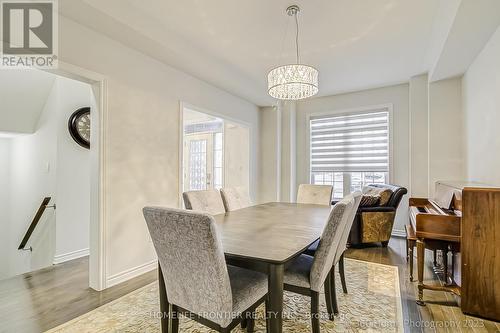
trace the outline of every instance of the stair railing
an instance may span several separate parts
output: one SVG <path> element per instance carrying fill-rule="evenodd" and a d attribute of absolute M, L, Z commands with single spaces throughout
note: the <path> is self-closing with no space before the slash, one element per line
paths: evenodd
<path fill-rule="evenodd" d="M 52 208 L 56 209 L 56 205 L 55 204 L 51 205 L 48 205 L 51 199 L 51 197 L 45 197 L 39 207 L 32 221 L 21 242 L 17 250 L 32 251 L 32 247 L 26 248 L 25 247 L 35 229 L 43 214 L 47 208 Z"/>

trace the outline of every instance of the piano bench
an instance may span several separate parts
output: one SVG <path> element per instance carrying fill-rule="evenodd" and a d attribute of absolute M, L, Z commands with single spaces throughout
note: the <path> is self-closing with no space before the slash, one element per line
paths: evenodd
<path fill-rule="evenodd" d="M 409 261 L 409 268 L 410 272 L 409 273 L 410 281 L 413 281 L 413 251 L 416 245 L 416 241 L 417 241 L 416 235 L 411 224 L 407 224 L 409 225 L 405 225 L 406 235 L 406 243 L 407 261 Z"/>

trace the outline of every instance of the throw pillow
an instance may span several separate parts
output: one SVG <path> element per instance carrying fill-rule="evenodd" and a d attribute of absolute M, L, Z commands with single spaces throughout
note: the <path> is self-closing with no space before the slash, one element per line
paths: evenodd
<path fill-rule="evenodd" d="M 363 195 L 360 202 L 360 206 L 363 207 L 371 207 L 379 205 L 380 200 L 380 196 L 376 195 Z"/>
<path fill-rule="evenodd" d="M 392 191 L 389 189 L 385 188 L 381 188 L 369 186 L 365 186 L 362 190 L 363 195 L 371 195 L 380 196 L 380 200 L 379 205 L 381 206 L 385 206 L 388 202 L 390 198 L 392 195 Z"/>

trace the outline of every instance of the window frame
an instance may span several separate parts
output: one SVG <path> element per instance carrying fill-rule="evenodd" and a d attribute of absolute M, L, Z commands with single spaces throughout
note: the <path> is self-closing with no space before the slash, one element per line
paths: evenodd
<path fill-rule="evenodd" d="M 311 118 L 321 116 L 344 116 L 360 114 L 372 112 L 380 112 L 380 109 L 387 109 L 388 115 L 388 126 L 389 124 L 388 141 L 389 144 L 388 149 L 389 157 L 388 164 L 388 183 L 392 183 L 394 175 L 393 174 L 393 161 L 394 157 L 393 140 L 393 103 L 384 103 L 386 104 L 370 105 L 353 108 L 333 110 L 309 113 L 307 116 L 306 126 L 307 154 L 306 154 L 308 161 L 308 171 L 309 183 L 312 184 L 312 176 L 311 169 L 312 171 L 311 147 L 312 143 L 311 138 Z"/>

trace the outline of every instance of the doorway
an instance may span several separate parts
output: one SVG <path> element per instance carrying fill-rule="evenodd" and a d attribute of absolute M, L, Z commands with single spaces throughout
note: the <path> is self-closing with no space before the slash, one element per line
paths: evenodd
<path fill-rule="evenodd" d="M 83 141 L 77 142 L 74 137 L 90 133 L 88 121 L 95 111 L 96 103 L 90 84 L 42 71 L 25 69 L 8 71 L 0 79 L 0 121 L 1 147 L 0 162 L 2 166 L 0 181 L 4 198 L 0 204 L 0 232 L 4 238 L 2 242 L 2 262 L 0 266 L 0 279 L 5 279 L 80 258 L 89 256 L 90 240 L 89 232 L 90 224 L 91 151 L 89 146 L 83 146 Z M 80 130 L 70 131 L 69 123 L 76 125 Z M 19 98 L 26 93 L 26 98 Z"/>
<path fill-rule="evenodd" d="M 221 115 L 206 111 L 190 106 L 181 107 L 182 117 L 181 164 L 180 185 L 181 193 L 188 191 L 219 189 L 223 187 L 242 187 L 249 190 L 250 166 L 250 130 L 248 125 L 234 120 L 228 119 Z"/>
<path fill-rule="evenodd" d="M 92 289 L 101 290 L 106 288 L 105 262 L 103 185 L 105 181 L 103 172 L 106 104 L 106 78 L 101 75 L 60 61 L 58 69 L 47 71 L 31 69 L 9 71 L 4 90 L 13 89 L 16 82 L 23 83 L 23 91 L 30 91 L 29 104 L 21 110 L 22 95 L 13 94 L 12 98 L 18 98 L 13 104 L 18 110 L 11 107 L 2 108 L 6 120 L 19 120 L 15 122 L 1 121 L 0 154 L 2 167 L 1 178 L 8 181 L 8 186 L 17 192 L 1 191 L 8 196 L 9 209 L 1 209 L 0 219 L 2 226 L 7 225 L 8 234 L 1 232 L 0 244 L 3 254 L 12 251 L 7 260 L 1 260 L 3 269 L 0 275 L 5 278 L 54 264 L 58 264 L 75 258 L 87 256 L 89 284 Z M 90 150 L 82 147 L 72 139 L 68 127 L 69 118 L 79 107 L 90 106 Z M 43 197 L 52 197 L 28 241 L 21 249 L 17 250 L 33 219 Z M 58 221 L 67 220 L 76 207 L 86 213 L 76 215 L 86 222 L 83 232 L 79 227 L 85 225 L 71 218 L 71 223 L 56 223 L 56 213 Z M 85 243 L 73 240 L 73 234 L 78 234 Z M 25 86 L 32 81 L 36 86 L 31 90 Z M 51 148 L 38 150 L 38 145 Z M 6 103 L 7 99 L 1 98 L 2 104 Z M 26 194 L 19 192 L 26 187 Z M 25 75 L 16 81 L 15 77 Z M 9 228 L 14 224 L 17 229 Z"/>

